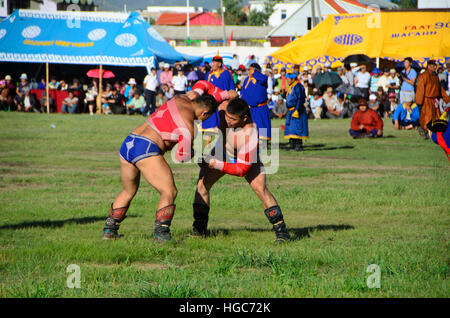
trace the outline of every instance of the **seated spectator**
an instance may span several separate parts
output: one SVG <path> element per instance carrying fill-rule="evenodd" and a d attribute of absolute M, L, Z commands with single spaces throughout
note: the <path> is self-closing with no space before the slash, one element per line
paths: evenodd
<path fill-rule="evenodd" d="M 332 87 L 328 87 L 324 95 L 323 96 L 323 100 L 325 104 L 326 109 L 325 110 L 325 115 L 326 117 L 331 119 L 340 117 L 342 110 L 337 110 L 338 104 L 338 100 L 335 94 L 333 94 L 333 90 Z"/>
<path fill-rule="evenodd" d="M 126 113 L 126 109 L 124 105 L 124 99 L 123 95 L 121 95 L 116 87 L 112 87 L 111 92 L 112 94 L 108 97 L 107 102 L 110 109 L 113 114 L 124 114 Z"/>
<path fill-rule="evenodd" d="M 15 109 L 11 91 L 7 86 L 7 80 L 5 80 L 0 87 L 0 110 L 9 111 L 13 110 Z M 6 79 L 9 75 L 7 75 Z"/>
<path fill-rule="evenodd" d="M 381 116 L 380 107 L 380 106 L 377 100 L 377 96 L 375 94 L 371 94 L 369 97 L 369 102 L 368 107 L 375 111 Z"/>
<path fill-rule="evenodd" d="M 23 73 L 20 77 L 20 81 L 18 85 L 16 90 L 16 94 L 20 93 L 19 92 L 23 93 L 23 89 L 27 87 L 30 89 L 31 89 L 30 82 L 29 84 L 27 74 Z"/>
<path fill-rule="evenodd" d="M 41 109 L 43 112 L 47 112 L 47 106 L 46 102 L 47 100 L 46 96 L 46 92 L 43 92 L 40 101 Z M 55 112 L 55 107 L 53 98 L 49 97 L 49 110 L 51 113 Z"/>
<path fill-rule="evenodd" d="M 107 101 L 112 94 L 112 85 L 108 83 L 106 86 L 106 91 L 105 89 L 102 93 L 102 107 L 105 114 L 110 114 L 112 113 Z"/>
<path fill-rule="evenodd" d="M 346 95 L 346 96 L 343 103 L 343 110 L 341 116 L 341 118 L 352 118 L 354 113 L 358 110 L 357 105 L 354 101 L 356 99 L 350 95 Z"/>
<path fill-rule="evenodd" d="M 127 105 L 128 104 L 129 104 L 134 97 L 135 89 L 137 84 L 135 79 L 134 78 L 130 78 L 127 85 L 126 85 L 124 90 L 124 94 L 123 94 Z"/>
<path fill-rule="evenodd" d="M 396 97 L 395 92 L 390 92 L 388 95 L 389 103 L 386 109 L 388 114 L 388 117 L 392 117 L 393 114 L 398 106 L 396 99 Z"/>
<path fill-rule="evenodd" d="M 162 89 L 166 98 L 169 99 L 171 99 L 174 95 L 174 89 L 167 84 L 163 84 L 162 87 Z"/>
<path fill-rule="evenodd" d="M 156 97 L 156 103 L 155 101 L 156 108 L 158 108 L 166 103 L 168 99 L 162 91 L 159 91 Z"/>
<path fill-rule="evenodd" d="M 366 100 L 362 98 L 358 102 L 358 106 L 359 110 L 354 114 L 351 123 L 351 127 L 349 131 L 350 134 L 354 139 L 368 136 L 371 137 L 381 137 L 383 134 L 383 122 L 377 112 L 369 108 Z"/>
<path fill-rule="evenodd" d="M 322 117 L 322 112 L 325 107 L 324 101 L 323 100 L 320 96 L 320 95 L 319 91 L 315 91 L 313 94 L 313 96 L 310 102 L 310 107 L 313 114 L 315 120 L 323 118 Z"/>
<path fill-rule="evenodd" d="M 393 123 L 395 128 L 401 130 L 401 129 L 406 130 L 416 129 L 419 125 L 419 121 L 420 113 L 419 107 L 413 102 L 413 95 L 406 95 L 405 100 L 402 104 L 397 107 L 393 114 Z"/>
<path fill-rule="evenodd" d="M 271 111 L 271 118 L 280 118 L 280 119 L 285 117 L 287 113 L 287 109 L 285 100 L 282 98 L 278 98 L 274 105 L 273 109 Z"/>
<path fill-rule="evenodd" d="M 127 114 L 131 115 L 136 113 L 141 114 L 143 114 L 146 104 L 145 99 L 140 93 L 137 89 L 134 92 L 133 98 L 131 100 L 126 106 L 126 110 Z"/>
<path fill-rule="evenodd" d="M 27 87 L 23 87 L 22 91 L 17 94 L 15 100 L 17 106 L 17 110 L 19 111 L 30 112 L 32 111 L 36 112 L 40 112 L 39 110 L 40 108 L 36 100 L 35 96 L 31 93 L 31 89 Z"/>
<path fill-rule="evenodd" d="M 78 105 L 78 97 L 75 96 L 73 90 L 69 90 L 68 92 L 68 96 L 63 100 L 62 107 L 62 114 L 68 113 L 72 114 L 76 113 Z"/>

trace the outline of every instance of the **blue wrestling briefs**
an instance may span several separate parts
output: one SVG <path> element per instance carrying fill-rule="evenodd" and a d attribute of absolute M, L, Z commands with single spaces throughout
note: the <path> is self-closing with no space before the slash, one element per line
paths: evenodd
<path fill-rule="evenodd" d="M 132 164 L 136 164 L 140 160 L 153 156 L 162 154 L 161 149 L 150 139 L 140 135 L 130 134 L 124 141 L 120 149 L 120 155 L 123 159 Z"/>

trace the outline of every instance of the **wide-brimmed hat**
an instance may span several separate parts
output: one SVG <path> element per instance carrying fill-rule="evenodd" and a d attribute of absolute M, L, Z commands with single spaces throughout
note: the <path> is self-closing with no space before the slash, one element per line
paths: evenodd
<path fill-rule="evenodd" d="M 12 80 L 11 76 L 10 75 L 6 75 L 5 78 L 5 80 Z"/>
<path fill-rule="evenodd" d="M 370 94 L 369 99 L 370 100 L 376 100 L 377 98 L 375 94 Z"/>
<path fill-rule="evenodd" d="M 134 78 L 130 78 L 128 84 L 131 85 L 136 85 L 137 84 L 135 79 Z"/>
<path fill-rule="evenodd" d="M 22 73 L 24 74 L 21 74 L 20 79 L 28 79 L 28 78 L 26 73 Z"/>
<path fill-rule="evenodd" d="M 280 89 L 278 86 L 274 88 L 273 92 L 276 93 L 280 93 Z"/>
<path fill-rule="evenodd" d="M 168 68 L 171 66 L 167 63 L 165 63 L 164 66 L 164 68 Z"/>
<path fill-rule="evenodd" d="M 362 98 L 358 100 L 358 107 L 363 106 L 368 106 L 368 104 L 366 100 Z"/>
<path fill-rule="evenodd" d="M 286 78 L 296 79 L 298 75 L 297 73 L 288 73 L 287 75 L 286 73 Z"/>

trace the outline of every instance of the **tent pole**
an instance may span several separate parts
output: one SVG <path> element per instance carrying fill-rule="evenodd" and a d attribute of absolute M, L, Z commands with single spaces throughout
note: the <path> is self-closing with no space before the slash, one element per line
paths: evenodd
<path fill-rule="evenodd" d="M 49 64 L 47 61 L 46 66 L 46 102 L 47 114 L 51 113 L 50 112 L 49 91 Z"/>
<path fill-rule="evenodd" d="M 379 70 L 379 64 L 380 60 L 378 56 L 376 59 L 376 66 Z"/>
<path fill-rule="evenodd" d="M 102 82 L 103 68 L 101 63 L 99 66 L 99 80 L 98 87 L 97 104 L 97 113 L 102 114 L 102 107 L 101 103 L 102 99 Z"/>

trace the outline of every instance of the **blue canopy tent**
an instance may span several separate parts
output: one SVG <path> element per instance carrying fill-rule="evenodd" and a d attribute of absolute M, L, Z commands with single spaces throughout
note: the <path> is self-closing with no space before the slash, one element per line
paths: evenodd
<path fill-rule="evenodd" d="M 94 64 L 124 66 L 147 66 L 160 61 L 171 63 L 185 60 L 192 64 L 198 64 L 202 61 L 202 57 L 195 57 L 179 53 L 152 27 L 136 11 L 129 14 L 117 13 L 77 12 L 66 11 L 46 12 L 27 10 L 15 10 L 8 18 L 0 23 L 0 61 L 13 62 L 80 64 Z"/>
<path fill-rule="evenodd" d="M 148 23 L 136 11 L 129 14 L 102 12 L 84 12 L 68 11 L 46 12 L 30 10 L 15 10 L 8 18 L 0 23 L 0 62 L 46 63 L 46 81 L 49 82 L 49 74 L 48 67 L 49 63 L 70 64 L 100 65 L 100 74 L 102 74 L 103 65 L 118 66 L 141 66 L 149 68 L 155 66 L 160 61 L 171 63 L 186 61 L 192 64 L 200 64 L 203 58 L 186 55 L 178 52 Z M 100 77 L 99 81 L 100 91 L 98 96 L 101 96 L 102 78 Z M 98 98 L 97 105 L 101 112 L 100 98 Z M 47 98 L 47 112 L 49 112 L 49 107 Z M 47 97 L 49 92 L 47 84 Z"/>

